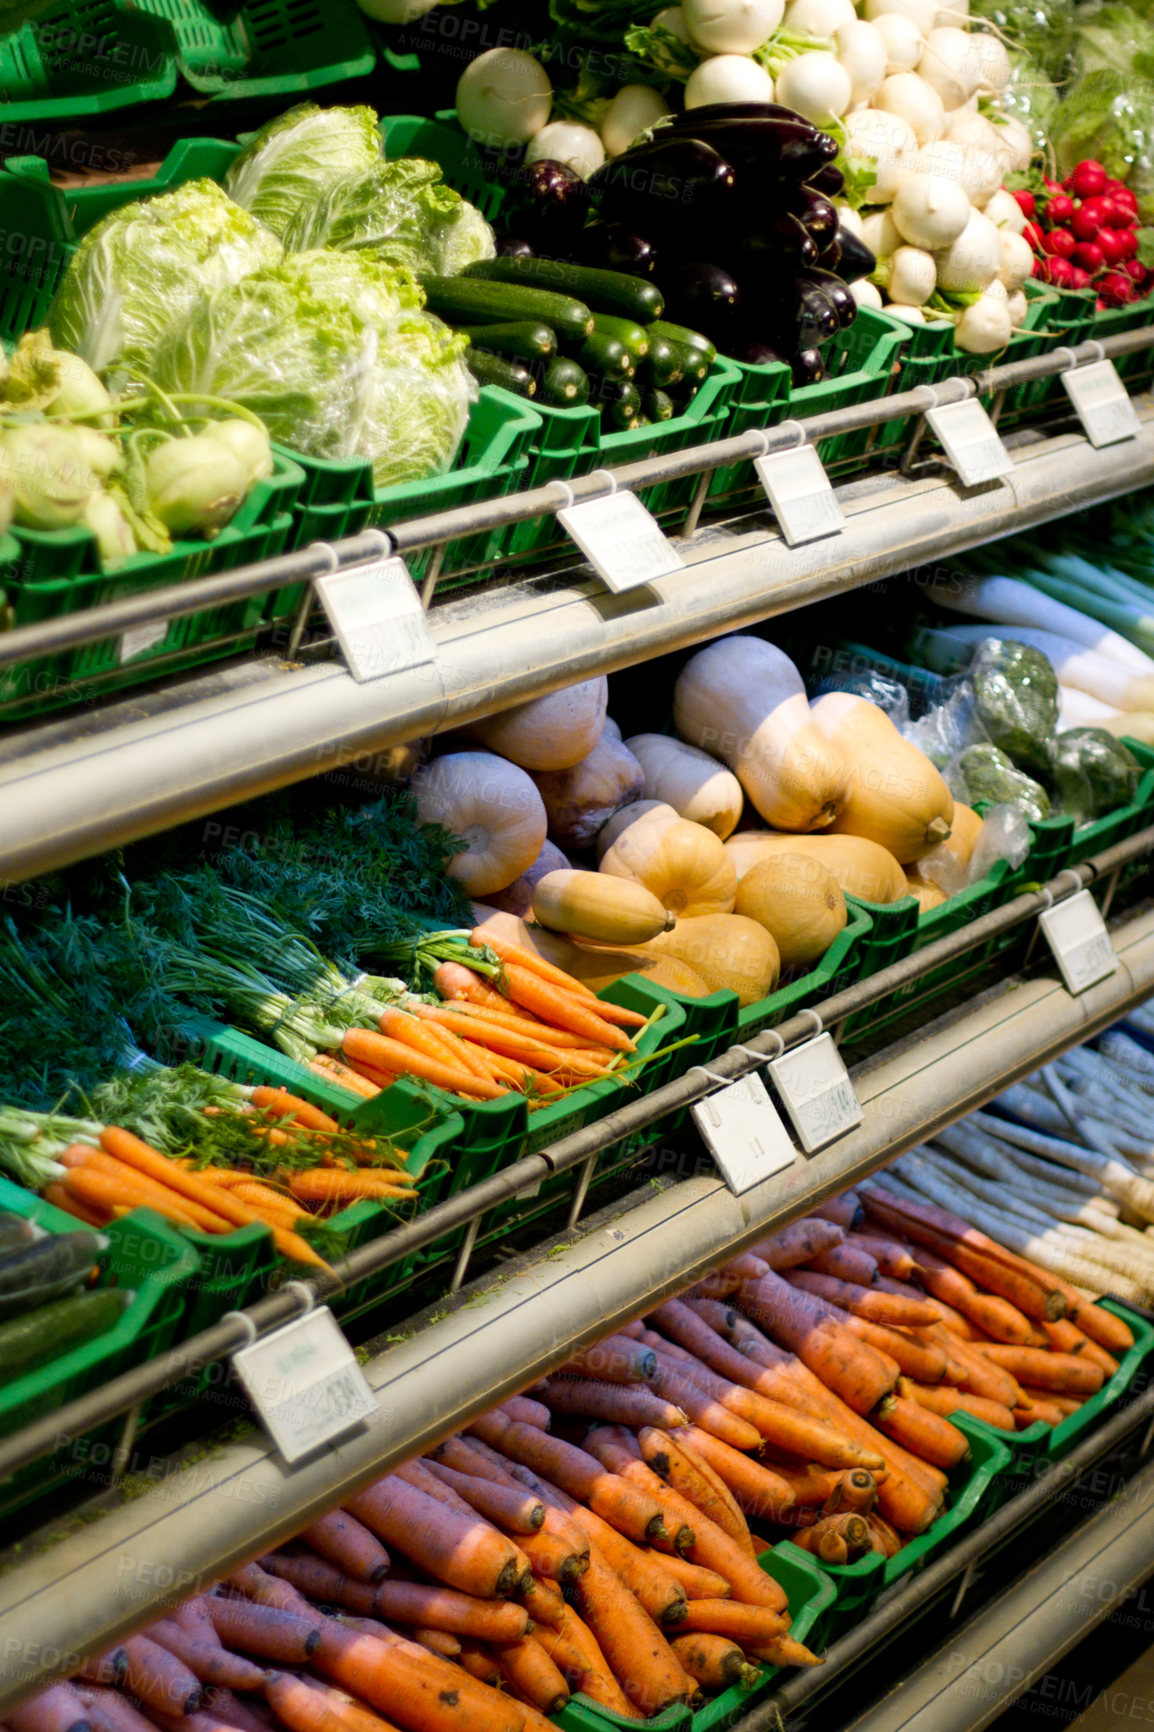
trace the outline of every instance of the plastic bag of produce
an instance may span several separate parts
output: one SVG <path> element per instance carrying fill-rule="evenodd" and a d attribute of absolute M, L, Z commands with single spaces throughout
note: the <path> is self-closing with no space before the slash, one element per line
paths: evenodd
<path fill-rule="evenodd" d="M 1154 83 L 1127 73 L 1097 69 L 1084 74 L 1062 100 L 1050 135 L 1061 174 L 1068 174 L 1082 160 L 1091 159 L 1101 162 L 1110 176 L 1123 180 L 1137 196 L 1142 222 L 1154 220 Z"/>
<path fill-rule="evenodd" d="M 909 722 L 901 729 L 903 736 L 927 755 L 940 771 L 969 746 L 986 740 L 987 736 L 978 711 L 973 684 L 967 674 L 941 681 L 938 701 L 930 706 L 918 720 Z"/>
<path fill-rule="evenodd" d="M 909 693 L 900 681 L 878 669 L 865 669 L 842 674 L 828 674 L 819 682 L 813 695 L 817 698 L 832 692 L 853 694 L 874 704 L 883 710 L 898 729 L 904 731 L 909 721 L 910 711 Z"/>
<path fill-rule="evenodd" d="M 1036 781 L 1018 769 L 1004 752 L 990 743 L 978 743 L 967 747 L 942 771 L 948 786 L 956 798 L 971 806 L 982 803 L 1011 806 L 1025 818 L 1040 821 L 1051 816 L 1051 803 L 1045 789 Z"/>
<path fill-rule="evenodd" d="M 1133 800 L 1141 774 L 1141 765 L 1122 741 L 1103 729 L 1085 727 L 1068 730 L 1058 735 L 1053 759 L 1053 780 L 1060 810 L 1074 818 L 1076 825 L 1085 824 Z"/>
<path fill-rule="evenodd" d="M 992 636 L 979 643 L 968 676 L 974 690 L 976 713 L 988 740 L 1005 752 L 1019 768 L 1036 778 L 1049 778 L 1053 742 L 1058 726 L 1058 680 L 1050 663 L 1040 651 L 1009 638 Z"/>
<path fill-rule="evenodd" d="M 210 180 L 198 180 L 162 196 L 125 206 L 103 219 L 81 241 L 48 312 L 47 324 L 56 347 L 77 353 L 93 368 L 119 384 L 129 371 L 150 372 L 155 350 L 167 329 L 202 295 L 236 283 L 253 271 L 277 262 L 282 250 L 276 238 Z"/>
<path fill-rule="evenodd" d="M 1072 51 L 1076 10 L 1074 0 L 973 0 L 970 9 L 973 15 L 988 19 L 1004 32 L 1009 42 L 1023 50 L 1053 79 L 1062 79 L 1069 71 L 1068 59 Z"/>
<path fill-rule="evenodd" d="M 992 806 L 985 815 L 982 829 L 972 851 L 968 865 L 968 883 L 972 885 L 986 875 L 998 860 L 1006 859 L 1014 870 L 1023 864 L 1030 850 L 1032 839 L 1026 816 L 1012 803 Z"/>
<path fill-rule="evenodd" d="M 379 162 L 362 174 L 343 178 L 294 214 L 283 234 L 286 247 L 292 251 L 321 247 L 365 250 L 387 263 L 442 276 L 458 274 L 470 263 L 496 256 L 494 234 L 478 210 L 443 182 L 440 165 L 420 158 L 404 158 L 389 162 Z"/>
<path fill-rule="evenodd" d="M 1120 0 L 1087 0 L 1077 8 L 1074 51 L 1079 73 L 1086 74 L 1097 71 L 1122 72 L 1147 80 L 1154 78 L 1154 29 L 1143 11 Z"/>
<path fill-rule="evenodd" d="M 1048 73 L 1025 51 L 1011 51 L 1009 57 L 1011 70 L 1009 78 L 1000 95 L 1002 110 L 1006 114 L 1021 121 L 1029 130 L 1036 149 L 1041 152 L 1048 152 L 1050 132 L 1060 103 L 1060 93 Z"/>
<path fill-rule="evenodd" d="M 258 218 L 278 236 L 283 236 L 297 212 L 313 204 L 340 181 L 366 173 L 382 159 L 378 114 L 368 106 L 321 108 L 312 103 L 303 103 L 267 123 L 246 144 L 232 164 L 225 179 L 225 189 L 235 201 Z"/>
<path fill-rule="evenodd" d="M 168 334 L 156 356 L 154 377 L 164 390 L 215 394 L 243 404 L 261 417 L 274 440 L 319 458 L 365 457 L 372 462 L 375 482 L 382 487 L 443 471 L 451 465 L 463 437 L 477 389 L 462 359 L 465 341 L 423 308 L 421 291 L 409 273 L 360 254 L 322 251 L 293 254 L 237 283 L 202 296 Z"/>

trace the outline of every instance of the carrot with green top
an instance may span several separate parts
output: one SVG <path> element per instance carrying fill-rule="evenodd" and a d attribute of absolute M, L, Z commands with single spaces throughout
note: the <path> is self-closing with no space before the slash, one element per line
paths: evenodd
<path fill-rule="evenodd" d="M 351 1062 L 363 1064 L 380 1073 L 411 1074 L 448 1091 L 475 1095 L 485 1099 L 496 1099 L 507 1091 L 458 1064 L 435 1058 L 375 1031 L 361 1028 L 346 1030 L 342 1040 L 342 1051 Z"/>
<path fill-rule="evenodd" d="M 278 1117 L 289 1118 L 296 1124 L 310 1129 L 337 1132 L 340 1128 L 337 1121 L 307 1101 L 283 1088 L 261 1085 L 252 1089 L 249 1099 L 253 1106 Z"/>
<path fill-rule="evenodd" d="M 506 978 L 511 965 L 535 974 L 545 981 L 580 1000 L 589 1000 L 611 1012 L 625 1026 L 644 1026 L 646 1018 L 621 1006 L 607 1005 L 574 977 L 549 963 L 535 952 L 500 938 L 495 938 L 476 928 L 469 939 L 478 948 L 487 946 L 497 954 L 505 965 Z"/>

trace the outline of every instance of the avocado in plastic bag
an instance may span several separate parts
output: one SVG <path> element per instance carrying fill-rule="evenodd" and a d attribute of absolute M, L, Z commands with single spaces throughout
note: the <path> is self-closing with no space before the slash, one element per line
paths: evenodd
<path fill-rule="evenodd" d="M 1061 811 L 1074 818 L 1076 825 L 1083 825 L 1133 800 L 1141 773 L 1141 766 L 1123 742 L 1103 729 L 1083 727 L 1064 731 L 1057 737 L 1052 772 Z"/>
<path fill-rule="evenodd" d="M 992 636 L 979 644 L 970 671 L 978 716 L 990 741 L 1030 775 L 1049 779 L 1059 710 L 1057 678 L 1048 659 L 1038 650 L 1012 639 Z"/>
<path fill-rule="evenodd" d="M 1051 800 L 1042 786 L 1015 766 L 1005 752 L 991 744 L 976 744 L 966 748 L 948 769 L 946 779 L 952 793 L 973 807 L 982 802 L 992 805 L 1008 805 L 1021 812 L 1026 818 L 1041 822 L 1051 815 Z"/>

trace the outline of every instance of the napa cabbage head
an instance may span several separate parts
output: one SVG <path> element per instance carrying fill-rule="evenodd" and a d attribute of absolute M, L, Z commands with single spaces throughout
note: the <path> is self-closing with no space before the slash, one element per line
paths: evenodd
<path fill-rule="evenodd" d="M 212 181 L 199 179 L 159 197 L 129 204 L 108 215 L 81 240 L 49 310 L 47 324 L 55 347 L 75 353 L 116 386 L 132 373 L 148 373 L 155 350 L 166 330 L 204 292 L 230 285 L 281 257 L 281 246 L 274 236 Z"/>
<path fill-rule="evenodd" d="M 310 205 L 299 209 L 283 236 L 288 250 L 319 248 L 367 250 L 385 262 L 437 275 L 455 275 L 469 264 L 496 256 L 494 235 L 479 211 L 443 182 L 440 165 L 418 157 L 379 162 L 364 173 L 340 180 Z"/>
<path fill-rule="evenodd" d="M 305 102 L 269 122 L 246 143 L 227 172 L 224 185 L 230 196 L 281 238 L 299 212 L 309 207 L 340 182 L 364 174 L 383 158 L 377 113 L 367 106 L 324 108 Z"/>
<path fill-rule="evenodd" d="M 259 415 L 275 441 L 324 460 L 361 457 L 371 462 L 377 486 L 421 478 L 450 467 L 463 437 L 476 388 L 462 358 L 465 342 L 422 308 L 422 294 L 410 273 L 363 254 L 319 250 L 293 254 L 233 285 L 202 295 L 169 334 L 157 353 L 153 377 L 164 390 L 206 393 L 236 401 Z"/>

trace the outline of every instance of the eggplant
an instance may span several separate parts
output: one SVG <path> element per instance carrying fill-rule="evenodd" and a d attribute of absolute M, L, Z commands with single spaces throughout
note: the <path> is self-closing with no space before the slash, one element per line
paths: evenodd
<path fill-rule="evenodd" d="M 639 146 L 601 166 L 587 183 L 590 195 L 604 218 L 659 239 L 671 232 L 680 238 L 687 222 L 697 223 L 704 216 L 719 217 L 717 202 L 732 203 L 736 176 L 729 162 L 713 147 L 694 138 L 675 137 Z"/>
<path fill-rule="evenodd" d="M 578 235 L 587 219 L 589 207 L 589 194 L 585 181 L 565 164 L 551 159 L 542 159 L 522 167 L 516 181 L 516 226 L 540 252 L 547 253 L 566 244 Z"/>
<path fill-rule="evenodd" d="M 814 349 L 841 329 L 841 318 L 838 309 L 831 298 L 822 287 L 807 278 L 795 278 L 797 294 L 799 349 Z"/>
<path fill-rule="evenodd" d="M 780 212 L 761 220 L 758 226 L 738 235 L 731 241 L 733 269 L 739 278 L 747 270 L 769 270 L 772 278 L 780 278 L 783 266 L 809 268 L 819 263 L 819 248 L 799 217 L 790 212 Z M 728 257 L 731 248 L 721 244 L 717 250 L 721 256 Z"/>
<path fill-rule="evenodd" d="M 534 257 L 534 251 L 529 242 L 521 238 L 499 233 L 495 238 L 496 252 L 498 257 Z"/>
<path fill-rule="evenodd" d="M 837 151 L 836 141 L 798 116 L 788 115 L 785 119 L 753 115 L 744 119 L 727 114 L 722 118 L 693 127 L 691 135 L 715 148 L 740 170 L 753 172 L 794 186 L 820 171 Z M 705 111 L 694 108 L 686 118 L 695 119 Z M 739 109 L 744 104 L 725 105 L 727 109 Z"/>
<path fill-rule="evenodd" d="M 820 382 L 825 376 L 824 359 L 817 348 L 807 348 L 796 353 L 791 359 L 792 383 L 799 387 Z"/>
<path fill-rule="evenodd" d="M 821 290 L 833 306 L 838 317 L 839 328 L 846 328 L 853 323 L 857 313 L 857 303 L 840 277 L 829 271 L 821 269 L 812 269 L 805 272 L 805 280 Z"/>
<path fill-rule="evenodd" d="M 806 184 L 798 188 L 788 201 L 787 208 L 799 216 L 820 249 L 832 241 L 839 231 L 839 221 L 836 208 L 826 196 Z"/>
<path fill-rule="evenodd" d="M 582 229 L 571 250 L 574 258 L 592 267 L 617 271 L 636 276 L 653 276 L 657 253 L 650 242 L 619 223 L 604 223 L 596 221 Z"/>
<path fill-rule="evenodd" d="M 665 318 L 698 331 L 717 343 L 717 333 L 725 333 L 732 328 L 741 298 L 737 281 L 720 266 L 708 262 L 692 260 L 663 270 L 660 286 L 665 297 Z"/>
<path fill-rule="evenodd" d="M 816 261 L 817 268 L 824 271 L 837 273 L 841 258 L 841 248 L 839 238 L 835 235 L 834 240 L 821 250 Z"/>
<path fill-rule="evenodd" d="M 843 192 L 845 183 L 842 171 L 832 161 L 826 163 L 817 173 L 808 177 L 809 184 L 816 190 L 832 198 Z"/>
<path fill-rule="evenodd" d="M 701 105 L 674 115 L 664 129 L 674 132 L 698 134 L 701 127 L 709 127 L 718 122 L 758 120 L 787 121 L 808 129 L 810 135 L 816 135 L 819 130 L 814 123 L 781 104 L 751 101 Z"/>
<path fill-rule="evenodd" d="M 837 237 L 841 251 L 837 274 L 845 284 L 849 284 L 870 275 L 876 269 L 877 259 L 861 239 L 845 228 L 839 228 Z"/>
<path fill-rule="evenodd" d="M 744 345 L 739 351 L 737 358 L 748 365 L 758 365 L 789 364 L 778 351 L 763 340 L 755 338 Z"/>

